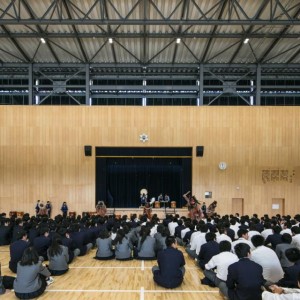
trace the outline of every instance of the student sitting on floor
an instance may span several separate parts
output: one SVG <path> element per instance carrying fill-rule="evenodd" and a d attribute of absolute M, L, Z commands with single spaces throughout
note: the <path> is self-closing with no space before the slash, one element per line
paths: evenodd
<path fill-rule="evenodd" d="M 25 250 L 21 260 L 18 264 L 17 271 L 17 277 L 14 282 L 14 289 L 16 297 L 20 299 L 30 299 L 38 297 L 45 291 L 47 285 L 52 284 L 53 280 L 50 276 L 50 272 L 40 259 L 37 252 L 33 247 L 30 247 Z"/>
<path fill-rule="evenodd" d="M 119 229 L 117 232 L 116 238 L 113 240 L 112 245 L 115 246 L 115 256 L 117 260 L 128 260 L 132 259 L 132 254 L 133 246 L 130 241 L 125 235 L 125 231 L 123 229 Z"/>
<path fill-rule="evenodd" d="M 112 240 L 108 231 L 106 230 L 104 230 L 100 232 L 99 236 L 96 240 L 97 249 L 96 256 L 93 258 L 100 260 L 107 260 L 112 259 L 116 256 L 115 255 L 112 249 Z"/>
<path fill-rule="evenodd" d="M 185 264 L 185 260 L 182 252 L 177 249 L 177 243 L 176 238 L 172 236 L 168 236 L 166 239 L 166 244 L 167 248 L 164 250 L 159 252 L 157 260 L 158 266 L 153 266 L 152 270 L 153 274 L 153 279 L 157 284 L 166 288 L 175 288 L 179 286 L 183 281 L 185 270 L 184 266 Z"/>
<path fill-rule="evenodd" d="M 295 300 L 300 299 L 300 273 L 298 275 L 298 286 L 299 288 L 285 288 L 274 285 L 269 286 L 269 290 L 272 292 L 266 291 L 265 290 L 262 294 L 262 300 Z"/>
<path fill-rule="evenodd" d="M 136 258 L 139 259 L 148 260 L 152 260 L 156 259 L 155 253 L 156 247 L 156 242 L 155 238 L 151 237 L 150 234 L 150 227 L 146 226 L 142 226 L 139 239 L 138 242 L 138 246 L 136 250 L 137 253 Z"/>
<path fill-rule="evenodd" d="M 51 245 L 48 249 L 47 252 L 49 263 L 49 267 L 48 267 L 50 272 L 52 276 L 57 276 L 61 275 L 65 273 L 69 270 L 68 263 L 69 260 L 68 249 L 66 246 L 62 245 L 62 241 L 59 235 L 58 235 L 53 238 Z"/>

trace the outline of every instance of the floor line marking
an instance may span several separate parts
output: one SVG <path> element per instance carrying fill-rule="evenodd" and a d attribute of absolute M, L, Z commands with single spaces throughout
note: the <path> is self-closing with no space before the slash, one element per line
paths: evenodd
<path fill-rule="evenodd" d="M 141 270 L 144 271 L 145 269 L 145 263 L 143 259 L 141 262 Z"/>
<path fill-rule="evenodd" d="M 144 300 L 144 287 L 141 287 L 140 292 L 140 300 Z"/>
<path fill-rule="evenodd" d="M 152 267 L 144 267 L 142 262 L 140 267 L 120 266 L 87 266 L 83 267 L 77 266 L 70 266 L 69 269 L 140 269 L 143 271 L 146 269 L 152 269 Z M 195 267 L 187 267 L 184 269 L 189 270 L 200 270 L 199 268 Z M 2 268 L 9 268 L 9 266 L 7 265 L 2 265 Z"/>
<path fill-rule="evenodd" d="M 145 290 L 142 286 L 140 290 L 87 290 L 83 289 L 77 290 L 72 290 L 46 289 L 46 292 L 85 292 L 114 293 L 139 293 L 143 294 L 148 293 L 185 293 L 212 294 L 219 293 L 219 291 L 204 291 L 198 290 Z"/>
<path fill-rule="evenodd" d="M 137 267 L 115 266 L 99 266 L 81 267 L 72 266 L 68 268 L 73 269 L 138 269 L 141 267 Z"/>

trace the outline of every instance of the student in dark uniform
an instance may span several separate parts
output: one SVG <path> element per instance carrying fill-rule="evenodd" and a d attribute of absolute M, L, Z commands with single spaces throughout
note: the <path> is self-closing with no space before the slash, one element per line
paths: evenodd
<path fill-rule="evenodd" d="M 1 218 L 0 233 L 0 246 L 7 245 L 9 245 L 11 240 L 12 231 L 12 227 L 10 224 L 10 220 L 7 218 L 3 218 L 2 220 Z"/>
<path fill-rule="evenodd" d="M 68 207 L 66 202 L 63 202 L 61 209 L 63 216 L 63 218 L 66 218 L 67 216 L 68 211 Z"/>
<path fill-rule="evenodd" d="M 158 253 L 158 259 L 157 257 L 158 266 L 154 266 L 152 269 L 153 275 L 154 280 L 157 284 L 166 288 L 175 288 L 179 286 L 183 281 L 185 270 L 184 266 L 185 264 L 185 260 L 182 252 L 177 249 L 177 242 L 174 236 L 168 236 L 166 239 L 166 243 L 167 249 L 163 250 Z"/>
<path fill-rule="evenodd" d="M 21 259 L 25 250 L 26 249 L 31 245 L 27 239 L 27 234 L 24 230 L 20 230 L 17 237 L 18 238 L 17 241 L 16 241 L 10 245 L 10 254 L 9 269 L 14 273 L 18 272 L 17 271 L 17 264 Z"/>
<path fill-rule="evenodd" d="M 226 285 L 228 289 L 228 295 L 225 295 L 231 300 L 261 300 L 262 289 L 260 288 L 264 285 L 265 281 L 263 277 L 263 271 L 262 267 L 258 264 L 250 260 L 250 246 L 245 243 L 239 243 L 234 248 L 235 252 L 239 259 L 239 261 L 232 264 L 228 267 L 228 274 L 226 282 Z M 219 289 L 223 291 L 223 289 Z"/>
<path fill-rule="evenodd" d="M 51 201 L 47 201 L 46 205 L 45 208 L 46 206 L 46 211 L 49 218 L 51 217 L 52 206 L 50 202 Z"/>
<path fill-rule="evenodd" d="M 49 237 L 49 228 L 47 227 L 41 227 L 40 230 L 40 236 L 36 237 L 33 241 L 33 245 L 35 249 L 38 253 L 38 255 L 43 257 L 45 259 L 43 260 L 48 260 L 48 258 L 47 251 L 51 244 L 51 240 Z"/>

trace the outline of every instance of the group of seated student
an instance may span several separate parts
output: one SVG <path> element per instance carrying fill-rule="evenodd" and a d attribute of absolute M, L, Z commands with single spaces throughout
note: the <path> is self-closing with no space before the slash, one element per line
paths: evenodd
<path fill-rule="evenodd" d="M 9 267 L 12 272 L 17 273 L 17 278 L 14 282 L 15 295 L 20 298 L 35 297 L 44 291 L 47 285 L 53 282 L 52 276 L 62 275 L 69 270 L 68 266 L 76 256 L 84 256 L 95 246 L 95 260 L 129 260 L 133 259 L 150 260 L 157 260 L 158 266 L 153 267 L 153 275 L 156 283 L 167 288 L 175 288 L 183 282 L 185 262 L 182 253 L 177 249 L 177 245 L 183 246 L 186 252 L 196 263 L 205 276 L 200 283 L 218 288 L 225 299 L 282 299 L 280 298 L 269 298 L 273 295 L 285 299 L 292 299 L 298 291 L 298 285 L 300 269 L 300 214 L 293 217 L 279 215 L 272 217 L 265 215 L 261 218 L 254 214 L 253 216 L 226 215 L 221 217 L 217 215 L 198 221 L 176 215 L 167 215 L 162 221 L 154 214 L 150 221 L 145 214 L 139 218 L 134 213 L 129 219 L 126 215 L 119 219 L 114 216 L 94 216 L 63 217 L 59 215 L 52 219 L 47 216 L 30 217 L 27 213 L 21 219 L 7 218 L 3 214 L 0 220 L 0 245 L 10 245 L 10 256 Z M 27 276 L 31 272 L 38 278 L 33 287 L 29 285 Z M 263 294 L 263 287 L 267 290 Z"/>

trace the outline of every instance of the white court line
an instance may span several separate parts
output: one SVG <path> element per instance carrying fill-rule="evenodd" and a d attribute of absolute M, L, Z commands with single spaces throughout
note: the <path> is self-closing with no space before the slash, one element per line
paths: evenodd
<path fill-rule="evenodd" d="M 85 289 L 79 290 L 62 290 L 46 289 L 46 292 L 77 292 L 75 293 L 81 292 L 100 293 L 141 293 L 141 295 L 147 293 L 177 293 L 177 294 L 181 293 L 185 293 L 210 294 L 215 294 L 220 292 L 218 291 L 211 291 L 191 290 L 145 290 L 142 286 L 140 290 L 83 290 Z"/>
<path fill-rule="evenodd" d="M 144 287 L 141 287 L 140 294 L 140 300 L 144 300 Z"/>
<path fill-rule="evenodd" d="M 138 293 L 141 291 L 139 290 L 54 290 L 46 289 L 46 292 L 83 292 L 100 293 L 114 293 L 118 292 L 123 293 Z"/>
<path fill-rule="evenodd" d="M 146 269 L 152 269 L 152 267 L 145 267 L 143 263 L 145 261 L 142 261 L 141 266 L 142 267 L 118 266 L 85 266 L 87 267 L 81 266 L 83 267 L 70 266 L 69 269 L 140 269 L 144 271 Z M 186 270 L 200 270 L 199 268 L 195 267 L 185 267 Z M 2 265 L 2 268 L 9 268 L 9 266 L 7 265 Z"/>
<path fill-rule="evenodd" d="M 124 266 L 125 267 L 119 266 L 107 266 L 109 267 L 102 266 L 88 267 L 90 266 L 84 267 L 72 267 L 72 266 L 68 268 L 73 269 L 138 269 L 141 267 L 126 267 Z"/>

